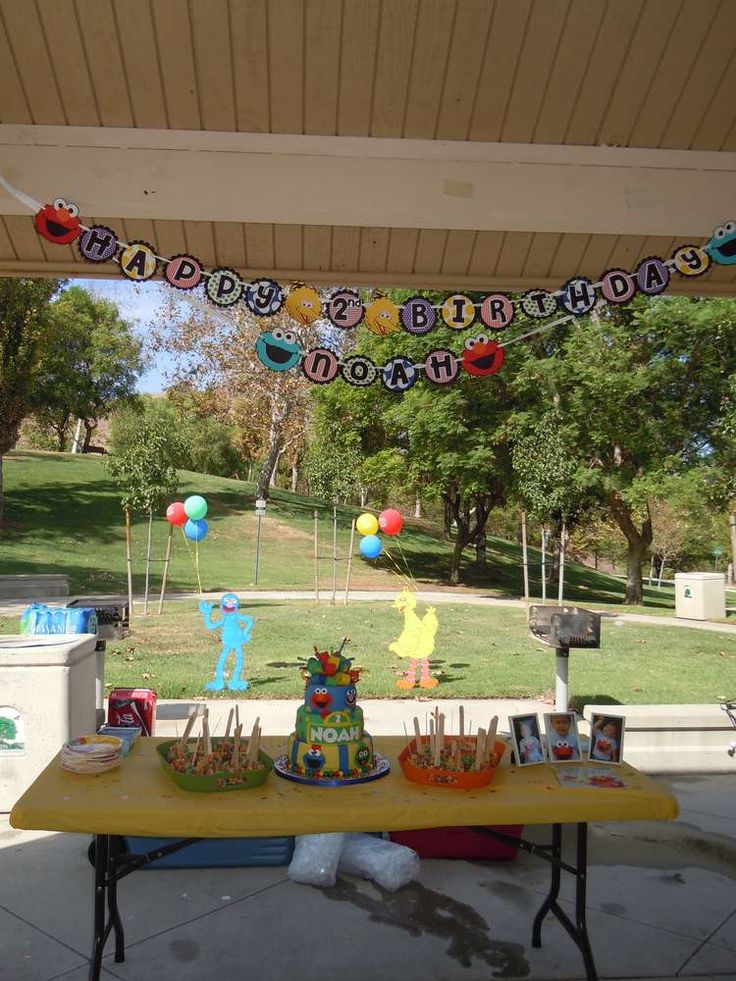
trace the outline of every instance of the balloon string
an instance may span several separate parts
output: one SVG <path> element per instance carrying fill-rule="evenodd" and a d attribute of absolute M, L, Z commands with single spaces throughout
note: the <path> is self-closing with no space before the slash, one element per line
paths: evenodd
<path fill-rule="evenodd" d="M 402 571 L 398 564 L 388 550 L 384 548 L 383 553 L 393 565 L 395 569 L 395 573 L 402 582 L 408 587 L 410 591 L 414 591 L 414 585 L 406 576 Z"/>
<path fill-rule="evenodd" d="M 396 543 L 407 571 L 407 573 L 412 583 L 415 583 L 415 580 L 410 568 L 404 552 L 402 548 L 400 541 L 397 536 Z"/>
<path fill-rule="evenodd" d="M 183 526 L 179 526 L 188 552 L 191 560 L 194 566 L 198 581 L 199 581 L 199 575 L 198 564 L 193 553 L 190 541 L 185 534 Z M 200 595 L 202 592 L 200 584 Z"/>
<path fill-rule="evenodd" d="M 200 574 L 199 561 L 198 540 L 195 540 L 195 566 L 200 596 L 201 598 L 203 595 Z"/>

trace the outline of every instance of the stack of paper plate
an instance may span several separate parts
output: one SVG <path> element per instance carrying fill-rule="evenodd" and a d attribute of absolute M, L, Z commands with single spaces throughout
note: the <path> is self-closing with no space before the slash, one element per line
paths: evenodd
<path fill-rule="evenodd" d="M 82 774 L 94 775 L 108 771 L 118 766 L 122 761 L 123 741 L 119 738 L 107 735 L 87 735 L 69 741 L 64 744 L 61 755 L 61 769 Z"/>

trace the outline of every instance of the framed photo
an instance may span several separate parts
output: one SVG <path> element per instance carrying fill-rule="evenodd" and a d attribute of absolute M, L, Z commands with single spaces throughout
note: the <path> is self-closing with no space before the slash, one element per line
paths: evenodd
<path fill-rule="evenodd" d="M 551 762 L 558 763 L 578 762 L 582 759 L 582 755 L 575 713 L 545 713 L 544 717 L 548 756 Z"/>
<path fill-rule="evenodd" d="M 622 760 L 625 722 L 626 717 L 594 713 L 591 717 L 591 732 L 589 748 L 589 759 L 598 763 L 607 763 L 620 764 Z"/>
<path fill-rule="evenodd" d="M 523 766 L 546 762 L 541 736 L 538 718 L 537 714 L 526 714 L 508 717 L 518 766 Z"/>

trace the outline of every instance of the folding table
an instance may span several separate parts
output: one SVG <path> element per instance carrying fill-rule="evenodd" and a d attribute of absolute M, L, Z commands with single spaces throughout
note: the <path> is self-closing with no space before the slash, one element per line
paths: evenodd
<path fill-rule="evenodd" d="M 94 934 L 89 981 L 99 980 L 104 946 L 112 931 L 115 939 L 115 961 L 122 962 L 125 955 L 123 925 L 118 911 L 117 884 L 121 878 L 152 861 L 203 838 L 258 837 L 345 832 L 395 831 L 447 826 L 552 825 L 551 842 L 543 845 L 512 839 L 524 849 L 550 863 L 550 890 L 532 922 L 532 946 L 541 947 L 541 923 L 550 912 L 558 919 L 580 949 L 589 981 L 596 981 L 597 975 L 586 925 L 587 823 L 674 819 L 679 811 L 675 797 L 665 788 L 627 764 L 609 767 L 625 786 L 613 788 L 560 785 L 555 772 L 585 764 L 500 766 L 491 785 L 472 792 L 414 784 L 405 779 L 396 758 L 405 745 L 404 738 L 375 738 L 375 748 L 391 760 L 391 773 L 382 779 L 360 785 L 332 788 L 305 786 L 271 774 L 265 784 L 252 790 L 202 794 L 181 791 L 163 770 L 155 748 L 160 738 L 140 738 L 121 767 L 92 778 L 62 771 L 56 757 L 14 806 L 9 822 L 16 828 L 93 834 L 95 838 L 95 895 Z M 183 839 L 145 854 L 132 855 L 125 850 L 123 836 L 145 836 Z M 558 902 L 562 871 L 576 877 L 575 922 Z M 575 855 L 569 862 L 562 858 L 562 825 L 575 825 Z M 286 750 L 285 738 L 265 738 L 261 747 L 273 758 Z M 502 834 L 488 829 L 486 833 L 503 838 Z M 334 806 L 336 794 L 340 799 L 340 808 Z"/>

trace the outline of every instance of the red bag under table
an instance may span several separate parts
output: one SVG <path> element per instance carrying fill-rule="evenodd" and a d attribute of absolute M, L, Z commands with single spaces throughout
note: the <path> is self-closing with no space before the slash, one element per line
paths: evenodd
<path fill-rule="evenodd" d="M 472 828 L 453 827 L 438 828 L 391 832 L 390 840 L 412 848 L 423 858 L 476 859 L 512 860 L 516 857 L 518 846 L 496 839 Z M 524 826 L 515 826 L 497 826 L 492 829 L 516 838 L 520 838 Z"/>

